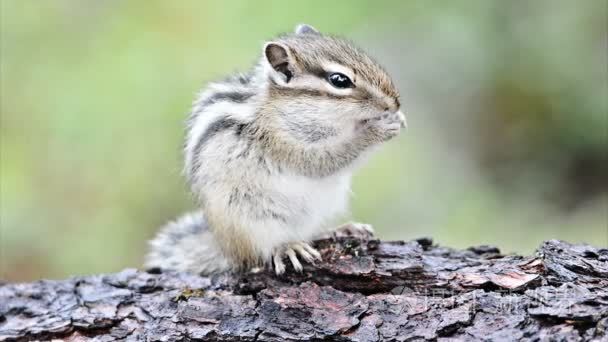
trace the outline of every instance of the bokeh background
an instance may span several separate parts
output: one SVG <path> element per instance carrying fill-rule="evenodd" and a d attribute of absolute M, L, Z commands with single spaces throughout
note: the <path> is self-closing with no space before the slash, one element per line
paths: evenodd
<path fill-rule="evenodd" d="M 532 253 L 540 241 L 553 238 L 608 247 L 608 129 L 607 2 L 602 0 L 474 1 L 172 1 L 0 0 L 1 22 L 0 279 L 16 281 L 113 271 L 141 265 L 146 243 L 160 225 L 194 206 L 180 172 L 183 123 L 196 92 L 206 82 L 249 67 L 257 59 L 264 41 L 305 21 L 323 31 L 350 37 L 378 58 L 396 78 L 408 116 L 409 131 L 385 146 L 355 175 L 352 217 L 373 224 L 383 239 L 409 239 L 430 235 L 437 243 L 458 247 L 492 243 L 505 252 Z"/>

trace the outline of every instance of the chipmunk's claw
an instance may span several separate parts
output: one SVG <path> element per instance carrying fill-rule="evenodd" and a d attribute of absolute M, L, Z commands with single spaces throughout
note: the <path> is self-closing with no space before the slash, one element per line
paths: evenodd
<path fill-rule="evenodd" d="M 315 260 L 322 260 L 320 253 L 306 242 L 298 242 L 289 244 L 284 247 L 277 250 L 273 255 L 274 270 L 277 275 L 281 275 L 285 272 L 286 268 L 283 258 L 287 256 L 296 272 L 303 272 L 303 267 L 298 257 L 298 255 L 305 261 L 309 263 L 314 263 Z"/>

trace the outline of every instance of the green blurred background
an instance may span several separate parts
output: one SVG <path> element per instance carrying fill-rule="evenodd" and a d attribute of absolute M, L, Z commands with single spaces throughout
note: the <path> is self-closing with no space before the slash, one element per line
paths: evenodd
<path fill-rule="evenodd" d="M 183 123 L 196 92 L 205 82 L 248 67 L 257 59 L 264 41 L 303 22 L 352 39 L 386 65 L 401 90 L 403 107 L 408 114 L 409 130 L 377 153 L 355 178 L 351 212 L 357 220 L 372 223 L 383 239 L 409 239 L 430 235 L 437 243 L 458 247 L 493 243 L 506 252 L 531 253 L 541 240 L 556 238 L 608 246 L 607 1 L 570 1 L 185 1 L 66 1 L 0 0 L 1 22 L 0 279 L 16 281 L 113 271 L 141 265 L 146 243 L 160 225 L 194 206 L 180 173 Z"/>

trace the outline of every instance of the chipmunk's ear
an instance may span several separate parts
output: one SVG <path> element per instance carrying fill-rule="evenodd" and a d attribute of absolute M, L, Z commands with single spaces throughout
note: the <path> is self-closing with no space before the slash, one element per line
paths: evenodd
<path fill-rule="evenodd" d="M 274 71 L 278 74 L 280 78 L 283 82 L 288 83 L 293 76 L 293 72 L 294 68 L 293 64 L 293 60 L 290 54 L 289 48 L 283 44 L 275 42 L 270 42 L 265 45 L 264 50 L 264 54 L 267 61 Z"/>
<path fill-rule="evenodd" d="M 320 34 L 318 30 L 317 30 L 313 27 L 307 24 L 301 24 L 297 25 L 294 32 L 296 33 L 294 34 Z"/>

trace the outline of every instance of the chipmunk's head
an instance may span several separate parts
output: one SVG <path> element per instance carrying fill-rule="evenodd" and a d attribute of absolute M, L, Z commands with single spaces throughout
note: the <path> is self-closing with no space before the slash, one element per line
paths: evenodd
<path fill-rule="evenodd" d="M 379 117 L 388 112 L 396 112 L 400 110 L 399 94 L 387 72 L 364 52 L 347 40 L 322 34 L 308 25 L 298 25 L 294 33 L 282 36 L 265 44 L 263 51 L 262 64 L 268 87 L 267 102 L 263 105 L 267 112 L 278 113 L 274 118 L 274 124 L 282 126 L 281 131 L 291 132 L 295 137 L 315 141 L 337 134 L 336 130 L 348 130 L 359 122 Z"/>

